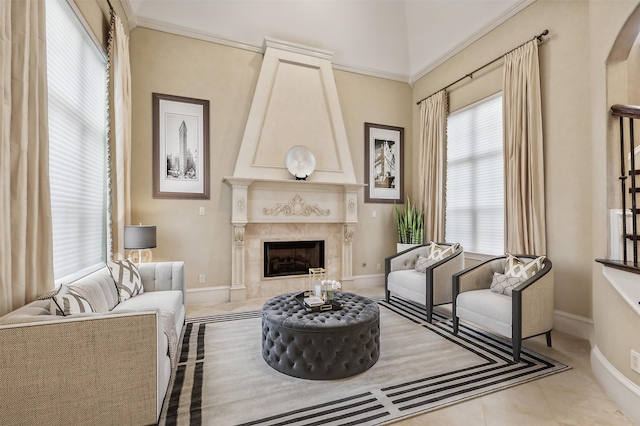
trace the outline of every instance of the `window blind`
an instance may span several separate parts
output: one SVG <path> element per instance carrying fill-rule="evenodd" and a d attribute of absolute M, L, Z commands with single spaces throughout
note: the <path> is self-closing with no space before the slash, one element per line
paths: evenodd
<path fill-rule="evenodd" d="M 106 156 L 107 103 L 106 60 L 67 1 L 47 1 L 47 52 L 50 176 L 53 231 L 54 278 L 59 283 L 95 269 L 106 261 Z"/>
<path fill-rule="evenodd" d="M 494 255 L 504 254 L 504 180 L 502 118 L 502 95 L 498 94 L 452 114 L 448 117 L 447 130 L 446 206 L 445 233 L 447 242 L 460 242 L 466 252 Z"/>

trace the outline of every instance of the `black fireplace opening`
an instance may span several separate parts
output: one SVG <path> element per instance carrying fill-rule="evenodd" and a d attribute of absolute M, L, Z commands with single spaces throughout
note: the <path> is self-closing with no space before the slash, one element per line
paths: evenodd
<path fill-rule="evenodd" d="M 309 268 L 325 268 L 324 241 L 278 241 L 276 242 L 264 242 L 264 277 L 277 277 L 295 275 L 304 275 L 309 273 Z"/>

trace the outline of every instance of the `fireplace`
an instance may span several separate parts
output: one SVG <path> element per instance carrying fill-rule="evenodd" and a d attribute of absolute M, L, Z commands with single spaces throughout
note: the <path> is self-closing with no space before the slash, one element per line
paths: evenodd
<path fill-rule="evenodd" d="M 319 240 L 317 241 L 288 241 L 264 242 L 264 278 L 294 275 L 304 275 L 308 274 L 309 268 L 325 267 L 324 241 Z"/>

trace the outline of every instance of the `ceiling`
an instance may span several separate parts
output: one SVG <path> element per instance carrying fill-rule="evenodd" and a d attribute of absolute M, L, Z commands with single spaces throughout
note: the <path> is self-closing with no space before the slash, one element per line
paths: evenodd
<path fill-rule="evenodd" d="M 271 38 L 333 52 L 333 67 L 337 68 L 412 83 L 450 57 L 529 5 L 536 0 L 121 0 L 132 28 L 139 26 L 198 38 L 262 53 L 265 36 Z"/>

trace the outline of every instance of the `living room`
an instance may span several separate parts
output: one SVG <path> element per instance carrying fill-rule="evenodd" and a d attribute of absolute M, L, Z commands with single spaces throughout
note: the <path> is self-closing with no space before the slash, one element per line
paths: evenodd
<path fill-rule="evenodd" d="M 633 420 L 639 422 L 640 376 L 630 367 L 629 350 L 640 352 L 639 327 L 640 317 L 605 276 L 597 259 L 609 256 L 609 209 L 615 209 L 614 166 L 613 154 L 617 121 L 608 115 L 612 104 L 638 104 L 634 82 L 637 54 L 635 22 L 638 18 L 637 1 L 554 1 L 535 0 L 467 45 L 456 50 L 423 74 L 381 75 L 335 66 L 333 73 L 356 182 L 365 183 L 364 123 L 376 123 L 404 128 L 404 191 L 412 200 L 418 198 L 420 116 L 415 103 L 548 28 L 549 34 L 539 46 L 545 159 L 547 244 L 547 257 L 553 261 L 555 273 L 554 331 L 587 342 L 589 367 L 606 394 Z M 187 315 L 250 307 L 281 291 L 264 290 L 232 294 L 233 266 L 232 188 L 224 179 L 233 175 L 259 79 L 263 57 L 262 46 L 244 48 L 224 44 L 205 33 L 142 19 L 136 23 L 131 4 L 125 0 L 110 0 L 130 39 L 132 125 L 131 130 L 131 224 L 154 224 L 157 228 L 157 246 L 152 251 L 154 261 L 185 261 Z M 153 93 L 209 100 L 209 198 L 200 200 L 154 198 L 153 193 Z M 396 252 L 397 235 L 393 203 L 366 203 L 363 189 L 358 190 L 357 217 L 351 245 L 350 274 L 338 276 L 346 290 L 382 296 L 384 288 L 384 258 Z M 453 112 L 501 91 L 502 67 L 497 63 L 449 90 L 449 111 Z M 75 0 L 75 4 L 102 47 L 107 45 L 110 6 L 106 0 Z M 468 266 L 487 257 L 468 255 Z M 8 236 L 10 227 L 5 220 L 0 231 Z M 336 51 L 340 46 L 311 46 Z M 279 33 L 261 36 L 282 39 Z M 310 44 L 302 38 L 291 43 Z"/>

